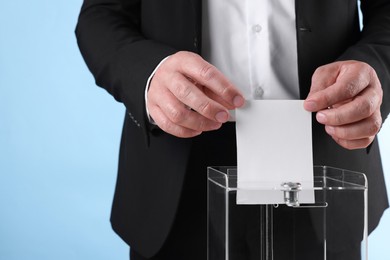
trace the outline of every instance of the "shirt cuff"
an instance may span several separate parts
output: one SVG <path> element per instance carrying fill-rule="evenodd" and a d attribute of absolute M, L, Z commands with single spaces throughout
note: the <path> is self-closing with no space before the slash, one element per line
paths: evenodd
<path fill-rule="evenodd" d="M 147 81 L 145 89 L 145 104 L 146 114 L 150 123 L 154 125 L 156 125 L 155 121 L 152 119 L 149 113 L 149 111 L 147 107 L 147 102 L 148 100 L 147 95 L 150 85 L 150 83 L 157 70 L 163 63 L 163 62 L 167 60 L 170 56 L 168 56 L 162 60 L 156 67 L 151 74 Z"/>

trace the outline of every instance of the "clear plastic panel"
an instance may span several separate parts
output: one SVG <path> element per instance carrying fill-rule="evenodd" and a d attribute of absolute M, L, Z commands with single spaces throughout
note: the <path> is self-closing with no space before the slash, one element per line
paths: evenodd
<path fill-rule="evenodd" d="M 208 172 L 208 260 L 237 260 L 254 259 L 269 260 L 306 259 L 330 259 L 344 250 L 354 250 L 357 245 L 361 244 L 361 259 L 367 259 L 367 181 L 364 174 L 325 166 L 316 166 L 314 170 L 314 181 L 315 203 L 297 206 L 277 205 L 236 205 L 237 177 L 236 167 L 209 167 Z M 282 188 L 276 192 L 284 193 Z"/>

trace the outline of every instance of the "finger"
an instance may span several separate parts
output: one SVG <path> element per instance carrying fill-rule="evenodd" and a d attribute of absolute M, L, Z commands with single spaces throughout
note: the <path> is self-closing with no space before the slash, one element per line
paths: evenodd
<path fill-rule="evenodd" d="M 320 67 L 316 69 L 314 73 L 313 73 L 311 85 L 310 92 L 308 96 L 309 97 L 315 93 L 320 91 L 335 83 L 337 78 L 340 67 L 341 64 L 337 63 L 332 63 Z"/>
<path fill-rule="evenodd" d="M 370 138 L 365 138 L 354 140 L 347 140 L 343 139 L 333 138 L 339 145 L 345 148 L 350 150 L 366 148 L 372 143 L 375 137 L 368 137 Z"/>
<path fill-rule="evenodd" d="M 209 119 L 217 122 L 222 123 L 226 122 L 229 118 L 229 113 L 227 109 L 223 106 L 217 102 L 211 99 L 206 95 L 197 87 L 193 83 L 180 73 L 176 73 L 175 78 L 172 83 L 167 86 L 168 88 L 174 96 L 170 99 L 176 98 L 182 103 L 186 105 L 196 111 L 203 116 Z"/>
<path fill-rule="evenodd" d="M 354 97 L 367 87 L 369 83 L 364 77 L 360 76 L 357 78 L 347 76 L 337 80 L 334 84 L 323 90 L 317 92 L 313 94 L 310 98 L 310 100 L 315 102 L 317 111 L 325 108 L 330 107 L 345 100 L 350 99 Z"/>
<path fill-rule="evenodd" d="M 213 92 L 207 88 L 203 86 L 201 86 L 201 88 L 204 94 L 210 98 L 210 99 L 214 100 L 226 108 L 230 110 L 236 109 L 235 108 L 235 107 L 228 103 L 219 96 L 217 95 Z"/>
<path fill-rule="evenodd" d="M 304 108 L 309 111 L 313 112 L 318 111 L 317 103 L 314 94 L 320 91 L 325 89 L 329 86 L 335 83 L 337 78 L 340 65 L 339 63 L 332 63 L 320 67 L 315 70 L 312 77 L 310 91 L 307 98 L 304 102 Z"/>
<path fill-rule="evenodd" d="M 364 63 L 358 62 L 341 62 L 343 63 L 335 63 L 340 65 L 336 80 L 333 85 L 317 87 L 313 86 L 316 91 L 311 92 L 305 103 L 305 108 L 311 111 L 318 111 L 326 108 L 354 97 L 358 94 L 370 84 L 372 68 Z M 323 72 L 323 78 L 327 75 L 331 77 L 335 75 L 330 75 L 326 72 Z"/>
<path fill-rule="evenodd" d="M 242 94 L 238 90 L 219 70 L 209 63 L 204 60 L 198 55 L 186 53 L 186 55 L 192 55 L 191 59 L 186 59 L 186 62 L 182 62 L 179 71 L 188 77 L 204 86 L 209 89 L 228 103 L 234 107 L 240 107 L 244 105 L 244 99 Z"/>
<path fill-rule="evenodd" d="M 226 108 L 230 110 L 232 110 L 236 108 L 229 103 L 224 100 L 219 96 L 206 87 L 195 81 L 190 78 L 187 77 L 190 82 L 191 82 L 197 87 L 207 96 L 211 99 L 217 102 Z"/>
<path fill-rule="evenodd" d="M 370 117 L 355 123 L 341 126 L 335 126 L 325 125 L 325 129 L 328 134 L 335 138 L 347 140 L 354 140 L 368 138 L 376 135 L 379 131 L 381 127 L 382 121 L 381 117 L 379 112 L 374 115 Z"/>
<path fill-rule="evenodd" d="M 168 133 L 177 137 L 186 138 L 188 138 L 196 136 L 201 134 L 202 132 L 187 128 L 176 124 L 171 121 L 163 112 L 158 106 L 152 106 L 150 110 L 151 117 L 152 117 L 155 122 L 164 132 Z"/>
<path fill-rule="evenodd" d="M 184 127 L 190 129 L 198 131 L 206 131 L 215 130 L 221 127 L 222 124 L 213 120 L 207 118 L 192 110 L 186 105 L 179 101 L 168 89 L 164 91 L 160 91 L 156 97 L 154 94 L 150 94 L 151 102 L 159 101 L 164 100 L 161 102 L 156 103 L 156 104 L 168 119 L 173 123 Z"/>
<path fill-rule="evenodd" d="M 367 88 L 360 93 L 360 94 L 350 101 L 340 105 L 340 106 L 336 104 L 333 109 L 326 109 L 321 111 L 317 113 L 316 117 L 318 122 L 329 125 L 335 126 L 348 124 L 362 120 L 371 116 L 377 111 L 379 110 L 381 102 L 381 95 L 375 89 L 371 88 Z"/>

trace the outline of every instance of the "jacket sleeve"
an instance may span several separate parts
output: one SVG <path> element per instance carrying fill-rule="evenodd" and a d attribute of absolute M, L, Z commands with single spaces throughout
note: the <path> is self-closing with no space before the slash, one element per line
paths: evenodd
<path fill-rule="evenodd" d="M 147 134 L 149 124 L 146 116 L 145 107 L 144 93 L 147 80 L 156 66 L 166 57 L 176 52 L 173 48 L 147 39 L 141 33 L 140 26 L 141 0 L 127 0 L 122 2 L 121 0 L 84 0 L 81 10 L 76 28 L 76 36 L 79 47 L 86 64 L 96 80 L 96 84 L 107 90 L 117 101 L 122 102 L 134 123 Z"/>
<path fill-rule="evenodd" d="M 340 60 L 357 60 L 365 62 L 372 66 L 376 72 L 382 85 L 383 93 L 383 100 L 381 109 L 382 118 L 384 122 L 390 111 L 390 0 L 361 0 L 361 9 L 363 16 L 363 27 L 360 40 L 354 45 L 347 49 L 339 59 Z"/>

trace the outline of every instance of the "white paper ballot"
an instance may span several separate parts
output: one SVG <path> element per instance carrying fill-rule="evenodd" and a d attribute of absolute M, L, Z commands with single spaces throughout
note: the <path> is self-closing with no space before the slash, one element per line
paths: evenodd
<path fill-rule="evenodd" d="M 284 203 L 284 194 L 281 190 L 283 183 L 290 182 L 300 183 L 302 188 L 299 194 L 299 203 L 314 203 L 313 178 L 312 142 L 311 113 L 304 110 L 302 100 L 248 100 L 244 107 L 236 110 L 237 154 L 237 171 L 238 176 L 237 185 L 237 204 L 275 204 Z"/>

